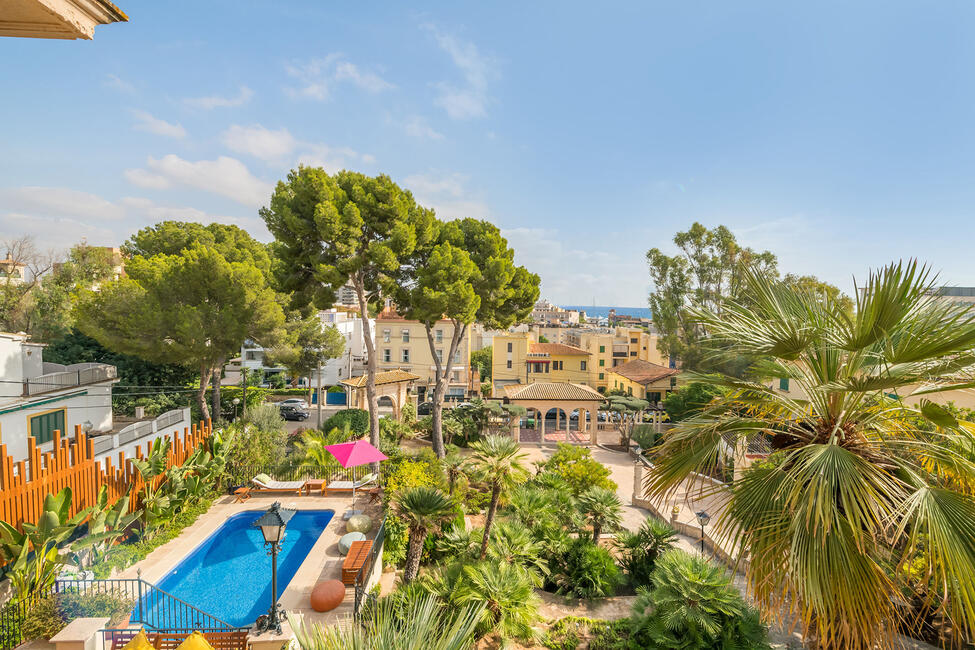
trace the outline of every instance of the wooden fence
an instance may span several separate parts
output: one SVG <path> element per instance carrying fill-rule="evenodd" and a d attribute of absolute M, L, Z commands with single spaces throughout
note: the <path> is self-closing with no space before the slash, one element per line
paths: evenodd
<path fill-rule="evenodd" d="M 101 486 L 107 486 L 109 501 L 113 503 L 126 494 L 132 495 L 132 509 L 136 508 L 136 496 L 143 486 L 141 477 L 123 451 L 119 451 L 117 466 L 110 457 L 101 462 L 95 460 L 91 440 L 76 425 L 74 440 L 62 439 L 60 432 L 55 430 L 53 451 L 41 454 L 33 437 L 28 437 L 28 458 L 16 462 L 8 455 L 6 445 L 0 443 L 0 519 L 18 528 L 25 522 L 36 523 L 42 513 L 44 499 L 47 494 L 55 494 L 65 487 L 72 489 L 72 515 L 94 504 Z M 171 439 L 166 467 L 180 465 L 212 434 L 212 423 L 208 421 L 185 428 L 181 436 L 177 431 L 167 437 Z M 136 448 L 135 457 L 141 459 L 149 450 L 150 441 Z"/>

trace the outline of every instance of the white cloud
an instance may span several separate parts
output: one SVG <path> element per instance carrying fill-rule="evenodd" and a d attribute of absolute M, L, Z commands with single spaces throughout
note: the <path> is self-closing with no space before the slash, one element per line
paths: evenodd
<path fill-rule="evenodd" d="M 425 29 L 432 33 L 437 43 L 450 57 L 455 66 L 459 68 L 465 83 L 460 85 L 443 82 L 436 84 L 440 92 L 434 103 L 443 108 L 452 119 L 459 120 L 483 117 L 487 115 L 487 106 L 490 100 L 488 90 L 489 80 L 498 74 L 493 60 L 480 54 L 476 46 L 470 42 L 464 42 L 449 34 L 444 33 L 432 25 L 426 25 Z"/>
<path fill-rule="evenodd" d="M 468 190 L 466 186 L 469 177 L 457 173 L 439 174 L 415 174 L 405 177 L 400 185 L 412 192 L 419 203 L 434 210 L 439 218 L 447 220 L 467 217 L 483 219 L 489 217 L 490 210 L 486 202 Z"/>
<path fill-rule="evenodd" d="M 421 116 L 412 116 L 405 121 L 403 125 L 406 134 L 412 137 L 424 139 L 441 140 L 445 137 L 443 134 L 437 131 Z"/>
<path fill-rule="evenodd" d="M 130 83 L 123 80 L 115 74 L 107 74 L 103 84 L 106 87 L 111 88 L 124 93 L 130 94 L 134 94 L 136 91 L 135 87 Z"/>
<path fill-rule="evenodd" d="M 34 236 L 41 248 L 66 248 L 84 239 L 94 245 L 117 245 L 132 233 L 145 226 L 167 219 L 171 219 L 209 223 L 214 221 L 239 225 L 258 238 L 267 240 L 269 235 L 261 219 L 254 217 L 209 214 L 196 208 L 161 205 L 143 197 L 124 197 L 113 202 L 96 195 L 68 188 L 54 187 L 0 188 L 0 232 L 19 235 L 26 234 Z"/>
<path fill-rule="evenodd" d="M 186 98 L 182 101 L 188 106 L 208 110 L 215 108 L 230 107 L 236 107 L 246 104 L 253 96 L 253 91 L 248 87 L 242 85 L 239 90 L 237 96 L 224 96 L 216 95 L 194 98 Z"/>
<path fill-rule="evenodd" d="M 186 130 L 179 124 L 170 123 L 155 117 L 146 111 L 138 110 L 133 110 L 132 112 L 137 121 L 133 126 L 133 129 L 167 137 L 182 138 L 186 137 Z"/>
<path fill-rule="evenodd" d="M 150 156 L 147 161 L 147 169 L 127 170 L 124 177 L 138 186 L 161 188 L 176 186 L 186 186 L 214 193 L 231 199 L 244 205 L 258 207 L 266 203 L 273 189 L 272 185 L 255 177 L 242 162 L 234 158 L 221 156 L 214 160 L 188 161 L 174 154 L 170 154 L 158 159 Z"/>
<path fill-rule="evenodd" d="M 394 85 L 385 80 L 377 74 L 361 70 L 358 66 L 344 59 L 341 53 L 331 53 L 325 57 L 300 63 L 290 64 L 285 67 L 287 75 L 296 80 L 296 86 L 286 88 L 286 93 L 295 98 L 305 98 L 321 101 L 329 99 L 333 83 L 348 82 L 368 92 L 377 93 L 394 87 Z"/>
<path fill-rule="evenodd" d="M 286 128 L 271 130 L 259 124 L 249 126 L 232 125 L 222 134 L 221 138 L 225 145 L 233 151 L 250 155 L 263 160 L 277 160 L 293 152 L 299 143 Z"/>

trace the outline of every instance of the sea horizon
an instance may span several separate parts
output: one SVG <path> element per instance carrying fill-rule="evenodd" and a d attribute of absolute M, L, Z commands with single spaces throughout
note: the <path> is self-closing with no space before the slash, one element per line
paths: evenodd
<path fill-rule="evenodd" d="M 563 304 L 559 306 L 565 309 L 584 311 L 590 317 L 608 317 L 608 314 L 611 309 L 615 310 L 617 315 L 626 315 L 645 318 L 652 318 L 652 313 L 649 307 L 602 306 L 582 305 L 573 305 Z"/>

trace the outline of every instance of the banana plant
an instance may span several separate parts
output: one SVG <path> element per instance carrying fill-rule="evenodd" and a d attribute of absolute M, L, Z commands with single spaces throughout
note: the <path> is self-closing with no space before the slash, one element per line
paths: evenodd
<path fill-rule="evenodd" d="M 131 462 L 142 479 L 143 486 L 139 496 L 142 512 L 143 530 L 148 533 L 150 527 L 166 517 L 171 508 L 170 497 L 163 488 L 165 481 L 157 483 L 157 479 L 167 474 L 167 460 L 170 444 L 169 438 L 158 438 L 152 442 L 147 455 L 143 458 L 132 458 Z"/>
<path fill-rule="evenodd" d="M 126 495 L 110 506 L 108 502 L 108 491 L 106 486 L 102 486 L 97 497 L 95 506 L 91 508 L 88 524 L 88 535 L 74 543 L 72 547 L 80 566 L 92 566 L 95 562 L 102 560 L 117 540 L 125 535 L 127 530 L 141 516 L 141 509 L 129 514 L 130 497 Z"/>
<path fill-rule="evenodd" d="M 69 514 L 72 502 L 72 490 L 66 486 L 57 495 L 49 494 L 45 497 L 43 511 L 37 524 L 23 523 L 23 533 L 4 521 L 0 521 L 0 553 L 6 561 L 11 563 L 9 576 L 17 597 L 21 599 L 51 587 L 62 567 L 70 561 L 69 557 L 59 553 L 58 546 L 69 538 L 76 528 L 90 514 L 90 509 L 84 509 L 72 517 Z"/>

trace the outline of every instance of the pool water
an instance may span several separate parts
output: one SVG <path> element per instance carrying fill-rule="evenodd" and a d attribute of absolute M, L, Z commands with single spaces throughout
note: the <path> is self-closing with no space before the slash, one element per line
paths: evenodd
<path fill-rule="evenodd" d="M 271 589 L 271 559 L 265 546 L 260 529 L 252 525 L 264 511 L 247 511 L 230 516 L 217 530 L 186 557 L 157 584 L 159 588 L 219 619 L 236 626 L 249 626 L 270 609 Z M 286 535 L 278 555 L 277 588 L 279 597 L 294 576 L 299 567 L 334 515 L 333 510 L 304 510 L 296 512 L 287 525 Z"/>

